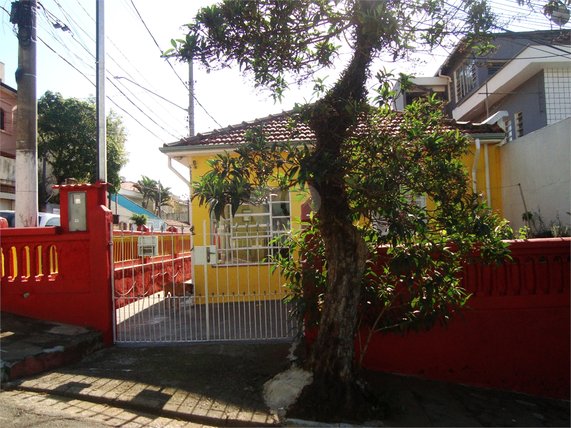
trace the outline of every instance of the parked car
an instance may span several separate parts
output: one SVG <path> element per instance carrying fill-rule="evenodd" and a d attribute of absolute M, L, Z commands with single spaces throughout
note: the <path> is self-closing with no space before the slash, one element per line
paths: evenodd
<path fill-rule="evenodd" d="M 38 227 L 53 226 L 60 226 L 60 215 L 58 214 L 46 213 L 40 212 L 39 215 Z"/>
<path fill-rule="evenodd" d="M 9 210 L 0 210 L 0 216 L 6 219 L 9 227 L 15 227 L 15 211 Z"/>
<path fill-rule="evenodd" d="M 60 226 L 60 215 L 56 214 L 40 212 L 38 220 L 38 227 L 53 226 Z M 9 227 L 15 227 L 15 211 L 11 210 L 0 210 L 0 217 L 5 218 L 8 222 Z"/>

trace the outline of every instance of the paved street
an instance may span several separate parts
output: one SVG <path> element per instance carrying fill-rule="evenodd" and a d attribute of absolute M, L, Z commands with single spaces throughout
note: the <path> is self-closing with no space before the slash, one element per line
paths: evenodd
<path fill-rule="evenodd" d="M 76 428 L 80 426 L 85 428 L 124 427 L 137 428 L 141 427 L 198 428 L 203 427 L 203 425 L 152 415 L 147 413 L 132 411 L 101 404 L 53 395 L 23 391 L 2 391 L 0 395 L 0 425 L 4 428 L 42 427 L 49 428 Z"/>

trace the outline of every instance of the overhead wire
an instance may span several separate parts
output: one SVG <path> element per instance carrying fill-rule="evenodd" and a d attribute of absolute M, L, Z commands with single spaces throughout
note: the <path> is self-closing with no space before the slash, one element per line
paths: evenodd
<path fill-rule="evenodd" d="M 121 69 L 125 74 L 134 79 L 132 75 L 107 51 L 107 57 Z M 124 90 L 128 92 L 143 106 L 148 107 L 148 103 L 142 101 L 140 98 L 121 82 L 120 85 L 126 89 Z M 56 1 L 56 3 L 64 15 L 70 18 L 75 25 L 79 25 L 75 19 Z M 84 27 L 90 27 L 85 25 L 79 27 L 94 44 L 95 40 L 91 34 L 86 31 Z M 95 57 L 91 51 L 85 46 L 85 43 L 79 43 L 88 54 L 89 54 L 93 60 Z M 156 102 L 156 99 L 150 98 L 155 104 L 165 111 L 165 113 L 170 114 L 170 112 L 161 104 Z M 168 121 L 162 120 L 163 124 L 169 127 L 177 132 L 173 126 L 168 123 Z M 87 11 L 82 7 L 83 10 L 93 23 L 95 21 Z M 126 58 L 125 56 L 108 36 L 106 40 L 110 40 L 119 52 Z M 149 113 L 158 118 L 156 110 Z M 144 113 L 142 109 L 138 107 L 139 110 L 149 118 L 149 114 Z M 127 97 L 126 93 L 121 92 L 123 96 Z M 138 69 L 133 66 L 136 71 Z M 114 75 L 118 73 L 110 73 Z M 133 103 L 129 98 L 129 102 Z M 168 119 L 172 119 L 171 115 Z M 170 131 L 169 135 L 173 135 Z M 160 127 L 162 126 L 156 124 Z"/>
<path fill-rule="evenodd" d="M 90 83 L 95 87 L 95 84 L 92 79 L 72 64 L 65 58 L 57 52 L 50 46 L 40 37 L 38 35 L 38 39 L 49 49 L 55 54 L 60 57 L 60 58 L 74 69 L 86 79 Z M 150 130 L 129 112 L 120 106 L 110 97 L 106 95 L 106 98 L 114 104 L 118 108 L 138 123 L 142 127 L 157 138 L 160 139 L 160 137 Z"/>
<path fill-rule="evenodd" d="M 178 74 L 169 60 L 167 60 L 167 63 L 184 86 L 189 92 L 193 98 L 193 99 L 204 111 L 221 129 L 225 129 L 220 124 L 206 109 L 200 102 L 196 97 L 194 93 L 190 91 L 190 84 L 193 82 L 186 83 Z M 131 4 L 140 20 L 143 24 L 148 33 L 163 56 L 164 52 L 160 47 L 154 36 L 148 27 L 146 23 L 139 12 L 133 1 L 131 0 Z"/>
<path fill-rule="evenodd" d="M 165 130 L 164 126 L 171 128 L 176 129 L 166 121 L 161 119 L 164 125 L 160 125 L 147 113 L 146 113 L 129 98 L 125 92 L 120 91 L 127 101 L 136 106 L 138 110 L 148 118 L 156 125 L 173 137 L 173 133 Z M 67 12 L 63 6 L 56 1 L 56 3 L 62 12 L 73 24 L 68 24 L 72 27 L 78 26 L 87 36 L 94 44 L 95 42 L 94 38 L 82 27 L 89 27 L 78 24 L 77 20 L 73 18 L 71 14 Z M 62 41 L 60 37 L 54 35 L 54 31 L 46 31 L 53 36 L 54 40 L 58 41 L 68 52 L 80 58 L 75 52 L 75 51 Z M 85 52 L 89 55 L 91 60 L 95 59 L 92 53 L 87 47 L 83 39 L 79 40 L 73 37 L 73 40 L 79 44 Z M 148 102 L 144 102 L 120 81 L 120 85 L 136 99 L 139 103 L 139 104 L 148 108 Z M 130 73 L 117 61 L 108 52 L 107 56 L 126 74 L 132 77 Z M 81 59 L 85 66 L 92 71 L 94 70 L 94 65 L 92 65 L 92 61 L 86 61 Z M 149 98 L 168 114 L 170 114 L 162 104 L 156 102 L 157 99 Z M 155 117 L 160 118 L 155 110 L 151 113 Z M 54 14 L 50 14 L 54 19 L 58 19 Z M 93 19 L 87 12 L 87 16 L 93 20 Z M 117 87 L 114 82 L 112 82 L 113 86 Z M 169 119 L 172 119 L 172 115 L 169 115 Z M 69 31 L 73 36 L 73 31 Z M 82 8 L 86 13 L 85 8 Z M 49 21 L 48 23 L 48 29 L 49 27 Z"/>

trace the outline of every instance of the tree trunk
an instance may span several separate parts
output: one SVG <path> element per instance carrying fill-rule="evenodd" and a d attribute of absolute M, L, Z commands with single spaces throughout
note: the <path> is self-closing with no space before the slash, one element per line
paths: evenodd
<path fill-rule="evenodd" d="M 361 294 L 362 279 L 368 254 L 366 245 L 353 224 L 343 224 L 323 219 L 324 225 L 322 232 L 326 247 L 327 271 L 327 290 L 322 310 L 317 339 L 312 346 L 307 363 L 314 376 L 312 384 L 304 390 L 303 396 L 298 402 L 305 410 L 299 415 L 310 419 L 325 420 L 349 420 L 357 418 L 362 397 L 355 378 L 355 338 L 358 316 L 358 307 Z M 330 210 L 322 205 L 323 212 Z"/>
<path fill-rule="evenodd" d="M 301 418 L 323 421 L 334 421 L 364 419 L 371 417 L 371 403 L 364 399 L 364 393 L 356 383 L 354 343 L 358 321 L 358 308 L 368 253 L 366 244 L 352 221 L 352 215 L 346 191 L 344 168 L 336 161 L 341 159 L 343 144 L 356 121 L 358 112 L 350 113 L 348 106 L 366 106 L 366 84 L 372 49 L 372 42 L 357 29 L 355 54 L 343 75 L 332 91 L 322 100 L 317 103 L 309 123 L 316 135 L 315 160 L 316 169 L 324 167 L 325 171 L 315 171 L 314 176 L 320 176 L 312 184 L 320 195 L 321 205 L 317 214 L 321 234 L 325 244 L 325 256 L 327 263 L 327 288 L 318 328 L 318 336 L 311 348 L 306 367 L 313 372 L 313 382 L 305 388 L 288 414 Z M 372 7 L 367 3 L 362 3 L 367 7 Z"/>

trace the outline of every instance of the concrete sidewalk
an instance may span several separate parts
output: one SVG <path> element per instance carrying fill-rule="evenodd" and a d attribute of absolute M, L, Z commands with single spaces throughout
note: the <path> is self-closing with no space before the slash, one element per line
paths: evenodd
<path fill-rule="evenodd" d="M 75 363 L 14 381 L 10 386 L 17 389 L 106 404 L 112 407 L 135 410 L 210 426 L 268 426 L 280 424 L 277 415 L 264 404 L 263 384 L 287 367 L 291 346 L 289 342 L 219 343 L 178 346 L 116 347 L 99 350 Z M 378 392 L 390 396 L 403 410 L 376 424 L 387 426 L 570 426 L 569 401 L 555 400 L 508 392 L 438 382 L 414 377 L 365 371 L 362 376 Z"/>
<path fill-rule="evenodd" d="M 79 361 L 85 356 L 104 347 L 104 342 L 100 332 L 62 323 L 42 321 L 3 312 L 0 316 L 0 382 L 3 383 L 20 378 L 40 373 Z"/>

